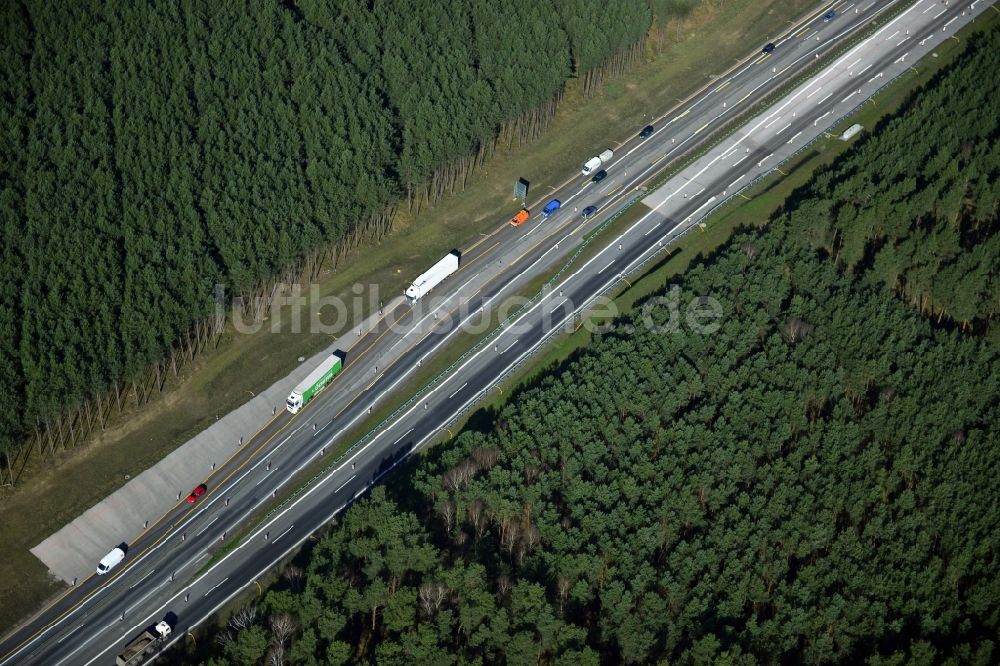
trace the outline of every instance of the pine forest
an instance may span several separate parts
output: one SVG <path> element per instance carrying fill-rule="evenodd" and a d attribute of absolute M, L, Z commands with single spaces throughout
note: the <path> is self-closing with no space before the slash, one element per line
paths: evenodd
<path fill-rule="evenodd" d="M 452 3 L 429 0 L 357 0 L 236 3 L 192 2 L 118 3 L 13 0 L 2 3 L 0 130 L 4 157 L 0 166 L 0 468 L 7 481 L 12 459 L 26 438 L 48 430 L 47 447 L 79 429 L 72 424 L 103 419 L 107 405 L 141 399 L 140 377 L 154 369 L 157 380 L 212 333 L 208 322 L 215 284 L 240 297 L 289 272 L 308 275 L 346 244 L 378 237 L 389 228 L 394 210 L 416 210 L 457 187 L 495 151 L 533 139 L 550 119 L 570 77 L 582 80 L 585 94 L 635 59 L 654 17 L 692 9 L 691 0 L 621 0 L 472 0 Z"/>

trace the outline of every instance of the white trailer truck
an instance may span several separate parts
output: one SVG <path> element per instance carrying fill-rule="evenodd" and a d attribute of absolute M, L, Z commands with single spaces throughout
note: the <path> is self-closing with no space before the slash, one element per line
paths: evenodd
<path fill-rule="evenodd" d="M 124 648 L 122 652 L 117 655 L 116 662 L 117 666 L 138 666 L 147 656 L 155 651 L 157 647 L 167 640 L 171 633 L 171 626 L 165 621 L 159 621 L 152 630 L 148 628 Z"/>
<path fill-rule="evenodd" d="M 404 294 L 411 304 L 417 301 L 459 268 L 460 254 L 457 250 L 450 253 L 440 260 L 427 271 L 416 278 L 410 286 L 405 289 Z"/>
<path fill-rule="evenodd" d="M 301 382 L 295 388 L 286 401 L 286 408 L 290 413 L 295 414 L 328 384 L 342 369 L 342 362 L 340 357 L 336 352 L 328 357 Z"/>

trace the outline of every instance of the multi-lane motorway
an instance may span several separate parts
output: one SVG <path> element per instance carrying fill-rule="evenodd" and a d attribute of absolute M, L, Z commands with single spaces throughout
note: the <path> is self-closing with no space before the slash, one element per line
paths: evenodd
<path fill-rule="evenodd" d="M 390 470 L 395 461 L 441 435 L 449 425 L 559 329 L 575 325 L 578 316 L 600 296 L 616 288 L 719 204 L 770 170 L 991 4 L 921 0 L 911 5 L 867 0 L 823 5 L 775 37 L 772 53 L 755 52 L 656 122 L 653 136 L 592 146 L 594 155 L 610 145 L 615 151 L 606 179 L 596 185 L 578 174 L 544 199 L 561 198 L 563 209 L 543 222 L 536 216 L 519 228 L 500 223 L 494 232 L 463 249 L 462 270 L 413 306 L 399 298 L 387 304 L 372 327 L 352 333 L 344 370 L 334 384 L 294 417 L 281 413 L 209 479 L 210 492 L 195 505 L 182 503 L 131 541 L 126 562 L 106 576 L 87 578 L 0 643 L 0 663 L 90 664 L 114 662 L 115 654 L 134 636 L 169 612 L 177 616 L 174 642 L 249 585 Z M 499 326 L 485 326 L 474 347 L 379 426 L 296 495 L 273 510 L 251 535 L 196 577 L 214 554 L 246 526 L 248 517 L 272 506 L 298 471 L 329 458 L 345 433 L 391 399 L 390 395 L 446 345 L 469 338 L 459 331 L 489 319 L 491 310 L 539 276 L 550 275 L 559 266 L 558 277 Z M 746 121 L 731 135 L 709 149 L 655 191 L 645 189 L 651 178 L 686 150 L 778 88 L 789 84 L 827 54 L 834 60 L 801 82 L 773 107 Z M 627 205 L 645 206 L 647 212 L 626 228 L 600 235 L 585 253 L 579 254 L 581 239 Z M 578 212 L 591 205 L 599 207 L 598 215 L 583 221 Z M 838 15 L 827 23 L 821 18 L 833 7 Z M 848 49 L 845 42 L 866 39 Z"/>

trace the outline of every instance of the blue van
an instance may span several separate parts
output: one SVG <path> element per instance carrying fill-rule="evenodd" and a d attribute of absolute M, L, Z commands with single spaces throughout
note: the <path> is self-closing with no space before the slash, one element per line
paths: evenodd
<path fill-rule="evenodd" d="M 561 207 L 561 201 L 557 199 L 553 199 L 543 208 L 542 213 L 542 217 L 545 218 L 549 217 L 549 216 Z"/>

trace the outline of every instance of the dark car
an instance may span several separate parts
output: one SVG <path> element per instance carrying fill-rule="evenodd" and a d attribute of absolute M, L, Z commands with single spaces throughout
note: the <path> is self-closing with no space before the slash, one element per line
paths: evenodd
<path fill-rule="evenodd" d="M 642 129 L 639 134 L 639 138 L 644 139 L 650 137 L 654 133 L 655 129 L 653 125 L 648 125 Z"/>
<path fill-rule="evenodd" d="M 596 206 L 588 206 L 583 210 L 582 215 L 585 220 L 595 214 L 598 210 Z"/>
<path fill-rule="evenodd" d="M 770 54 L 775 48 L 775 44 L 773 43 L 767 43 L 763 48 L 762 50 L 762 54 Z"/>
<path fill-rule="evenodd" d="M 592 178 L 592 182 L 597 183 L 601 181 L 606 178 L 608 174 L 606 170 L 599 170 Z"/>
<path fill-rule="evenodd" d="M 831 21 L 835 18 L 837 14 L 834 10 L 830 10 L 830 11 L 826 13 L 823 17 L 823 23 L 827 23 Z"/>
<path fill-rule="evenodd" d="M 200 497 L 204 495 L 207 490 L 207 484 L 201 484 L 194 488 L 187 498 L 187 503 L 195 503 Z"/>

